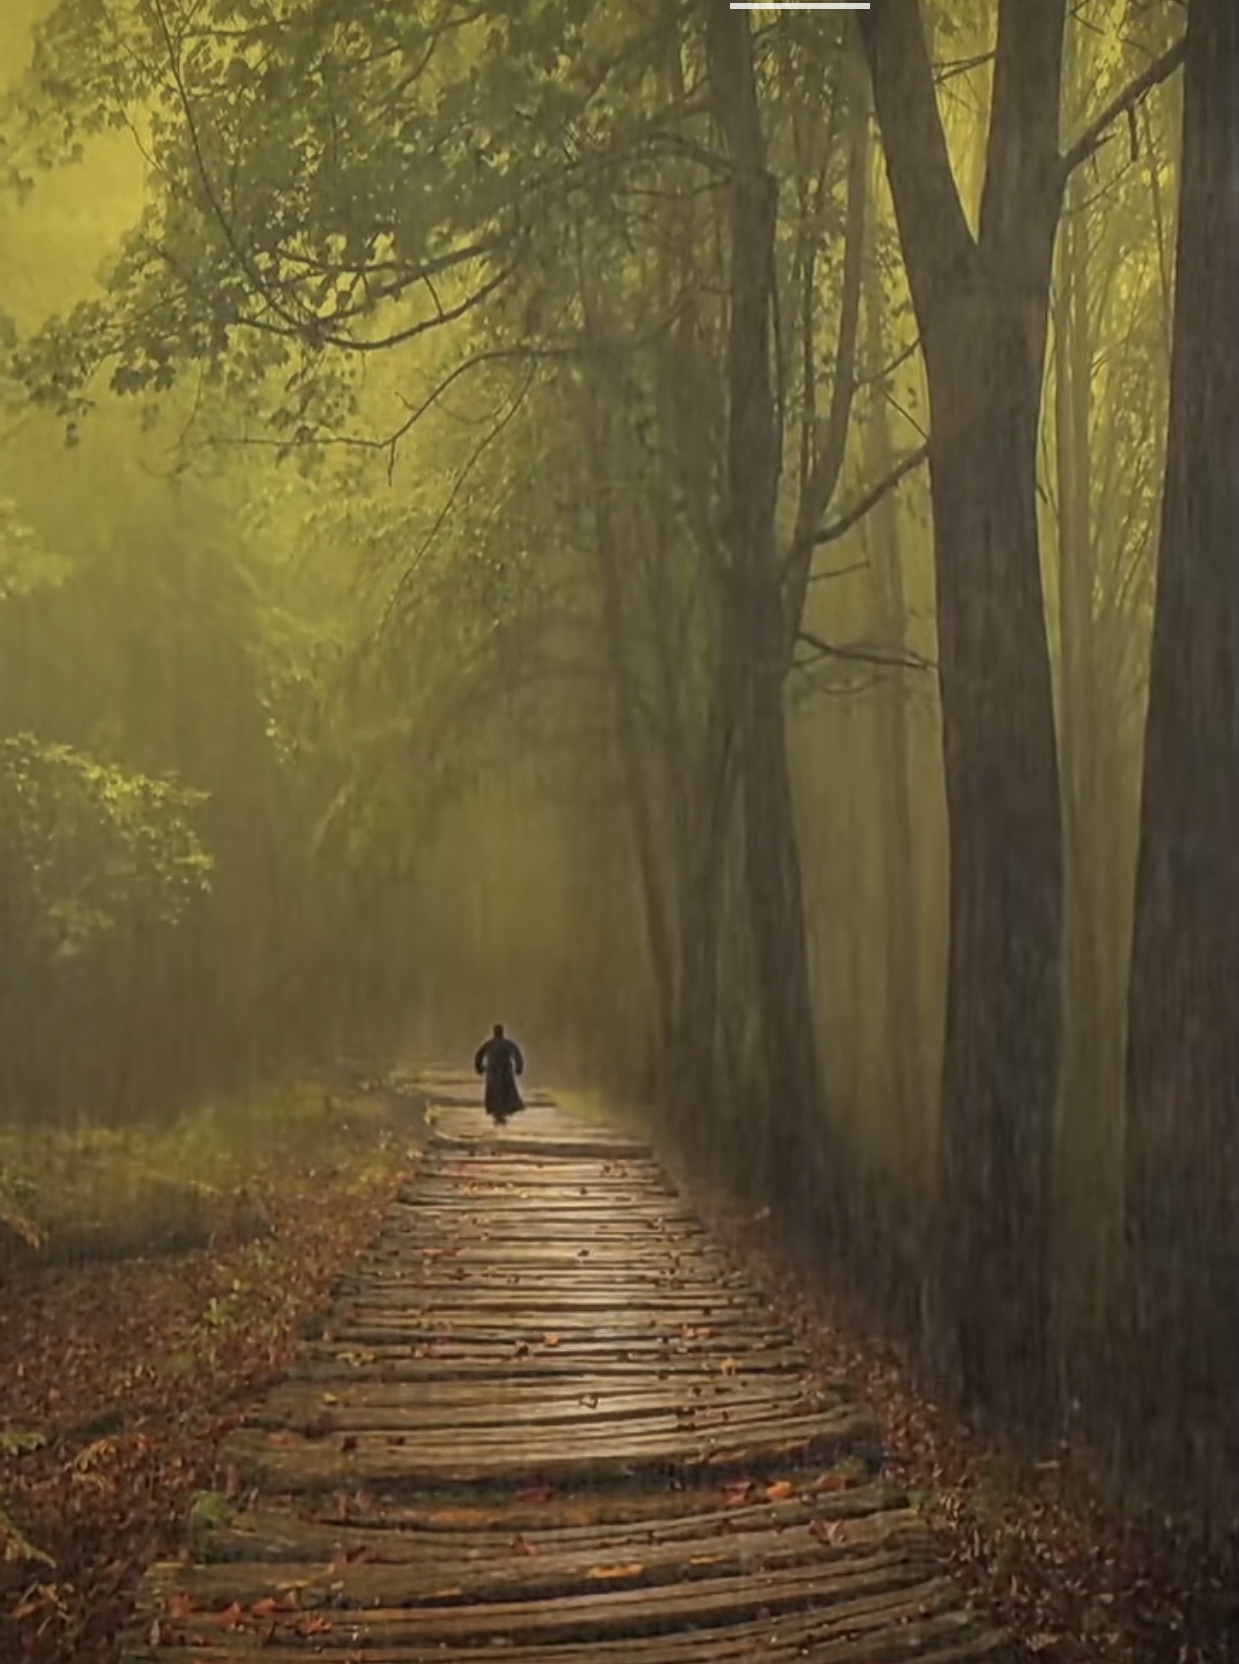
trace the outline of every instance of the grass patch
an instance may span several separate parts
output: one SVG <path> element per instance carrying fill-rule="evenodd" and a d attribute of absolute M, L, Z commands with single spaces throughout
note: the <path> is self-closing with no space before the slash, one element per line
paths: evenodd
<path fill-rule="evenodd" d="M 204 1247 L 214 1241 L 265 1236 L 263 1194 L 292 1170 L 312 1179 L 346 1168 L 358 1175 L 388 1167 L 393 1145 L 401 1140 L 403 1118 L 385 1094 L 340 1090 L 305 1081 L 277 1085 L 181 1113 L 166 1126 L 60 1129 L 0 1128 L 0 1269 L 25 1264 L 71 1264 Z"/>

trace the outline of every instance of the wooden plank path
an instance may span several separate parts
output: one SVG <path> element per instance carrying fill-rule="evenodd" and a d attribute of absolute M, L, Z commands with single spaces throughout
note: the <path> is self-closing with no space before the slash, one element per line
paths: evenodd
<path fill-rule="evenodd" d="M 814 1380 L 794 1342 L 675 1194 L 646 1145 L 540 1098 L 500 1131 L 479 1110 L 474 1080 L 445 1071 L 424 1079 L 433 1130 L 421 1163 L 365 1257 L 340 1280 L 322 1335 L 223 1449 L 241 1500 L 197 1521 L 193 1559 L 151 1567 L 122 1657 L 130 1664 L 236 1664 L 259 1656 L 273 1664 L 323 1655 L 350 1664 L 471 1664 L 495 1652 L 515 1664 L 686 1664 L 756 1658 L 829 1664 L 950 1664 L 1010 1658 L 1007 1641 L 973 1613 L 935 1563 L 924 1528 L 899 1491 L 882 1478 L 875 1420 L 842 1383 Z"/>

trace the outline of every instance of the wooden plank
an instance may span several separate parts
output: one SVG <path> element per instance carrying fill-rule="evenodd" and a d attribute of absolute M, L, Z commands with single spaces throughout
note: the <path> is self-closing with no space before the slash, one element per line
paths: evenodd
<path fill-rule="evenodd" d="M 484 1441 L 475 1434 L 465 1440 L 433 1429 L 416 1435 L 360 1433 L 321 1439 L 242 1428 L 225 1440 L 220 1457 L 260 1486 L 291 1493 L 329 1489 L 359 1483 L 431 1489 L 472 1484 L 596 1483 L 658 1477 L 662 1483 L 696 1472 L 755 1474 L 801 1462 L 821 1463 L 849 1454 L 876 1467 L 879 1459 L 878 1429 L 867 1411 L 851 1408 L 809 1417 L 773 1417 L 768 1423 L 696 1434 L 691 1430 L 629 1435 L 601 1426 L 588 1439 L 578 1434 L 569 1450 L 561 1439 L 526 1428 L 510 1430 L 509 1436 Z"/>
<path fill-rule="evenodd" d="M 146 1583 L 142 1602 L 151 1611 L 187 1604 L 197 1610 L 222 1610 L 235 1600 L 247 1608 L 295 1585 L 301 1608 L 360 1606 L 460 1605 L 469 1602 L 532 1602 L 593 1596 L 600 1588 L 651 1588 L 747 1576 L 816 1565 L 845 1572 L 850 1564 L 893 1553 L 923 1572 L 932 1563 L 927 1530 L 914 1510 L 835 1524 L 829 1537 L 805 1526 L 686 1539 L 644 1540 L 638 1537 L 609 1549 L 595 1542 L 549 1552 L 536 1551 L 528 1539 L 509 1536 L 485 1549 L 459 1537 L 437 1544 L 407 1533 L 353 1534 L 347 1540 L 320 1530 L 318 1556 L 217 1560 L 193 1568 L 172 1562 Z"/>
<path fill-rule="evenodd" d="M 414 1399 L 405 1404 L 357 1405 L 346 1399 L 326 1407 L 316 1402 L 300 1410 L 269 1403 L 245 1416 L 244 1426 L 269 1431 L 290 1431 L 317 1438 L 354 1433 L 449 1432 L 478 1448 L 496 1439 L 509 1444 L 519 1434 L 544 1428 L 560 1439 L 592 1438 L 602 1431 L 636 1437 L 683 1432 L 702 1434 L 769 1426 L 775 1419 L 795 1413 L 791 1405 L 774 1400 L 757 1400 L 734 1404 L 676 1400 L 660 1403 L 616 1404 L 578 1399 L 570 1404 L 549 1405 L 539 1402 L 524 1402 L 515 1393 L 489 1404 L 464 1407 L 427 1405 Z M 800 1408 L 817 1411 L 827 1408 L 830 1401 L 824 1397 Z"/>
<path fill-rule="evenodd" d="M 392 1275 L 388 1277 L 346 1277 L 337 1282 L 337 1296 L 358 1305 L 382 1306 L 415 1311 L 440 1304 L 470 1311 L 485 1309 L 518 1311 L 536 1305 L 539 1310 L 612 1311 L 617 1307 L 670 1314 L 672 1321 L 676 1312 L 734 1315 L 739 1319 L 767 1304 L 753 1288 L 701 1284 L 685 1288 L 675 1276 L 656 1282 L 621 1277 L 569 1281 L 548 1287 L 544 1280 L 509 1276 L 438 1278 L 431 1283 L 416 1276 Z"/>
<path fill-rule="evenodd" d="M 345 1512 L 329 1508 L 310 1516 L 266 1506 L 239 1512 L 206 1537 L 206 1558 L 213 1563 L 228 1561 L 279 1563 L 314 1559 L 351 1561 L 364 1555 L 377 1562 L 433 1558 L 483 1567 L 489 1559 L 510 1560 L 514 1552 L 544 1559 L 567 1555 L 632 1559 L 652 1545 L 677 1545 L 687 1556 L 722 1539 L 744 1540 L 801 1529 L 843 1526 L 847 1533 L 883 1532 L 887 1521 L 909 1517 L 906 1493 L 886 1480 L 828 1491 L 816 1490 L 771 1504 L 754 1486 L 755 1502 L 737 1504 L 722 1493 L 680 1492 L 674 1508 L 650 1514 L 647 1495 L 633 1498 L 634 1506 L 615 1519 L 613 1509 L 598 1511 L 596 1497 L 578 1497 L 559 1509 L 507 1500 L 497 1504 L 382 1506 L 374 1502 L 350 1502 Z"/>
<path fill-rule="evenodd" d="M 235 1602 L 247 1608 L 295 1588 L 299 1611 L 398 1610 L 451 1613 L 457 1634 L 472 1636 L 477 1622 L 470 1606 L 503 1607 L 520 1610 L 509 1634 L 535 1609 L 556 1601 L 588 1604 L 590 1623 L 600 1618 L 598 1593 L 647 1593 L 646 1612 L 671 1598 L 694 1613 L 743 1588 L 751 1600 L 754 1580 L 761 1584 L 761 1603 L 802 1600 L 807 1592 L 814 1603 L 872 1586 L 876 1575 L 886 1587 L 903 1588 L 929 1582 L 933 1570 L 925 1539 L 895 1532 L 879 1543 L 862 1543 L 830 1552 L 806 1531 L 796 1535 L 776 1533 L 748 1544 L 717 1543 L 687 1558 L 677 1544 L 663 1555 L 651 1549 L 639 1557 L 613 1561 L 583 1557 L 546 1562 L 536 1556 L 509 1553 L 505 1561 L 491 1560 L 484 1569 L 470 1563 L 431 1560 L 294 1562 L 281 1565 L 243 1563 L 187 1567 L 168 1562 L 143 1583 L 142 1608 L 154 1616 L 186 1607 L 204 1614 L 223 1611 Z"/>
<path fill-rule="evenodd" d="M 721 1406 L 768 1405 L 783 1412 L 828 1403 L 855 1402 L 855 1394 L 846 1383 L 796 1376 L 743 1378 L 736 1376 L 654 1379 L 640 1373 L 617 1377 L 589 1377 L 540 1383 L 532 1392 L 527 1384 L 513 1383 L 505 1390 L 491 1382 L 360 1380 L 342 1382 L 337 1391 L 325 1390 L 317 1383 L 294 1377 L 269 1392 L 263 1404 L 263 1412 L 306 1418 L 342 1404 L 350 1408 L 417 1407 L 427 1411 L 505 1410 L 519 1403 L 554 1416 L 562 1407 L 581 1408 L 600 1415 L 643 1407 L 680 1404 Z"/>
<path fill-rule="evenodd" d="M 306 1348 L 304 1371 L 313 1376 L 321 1365 L 396 1365 L 430 1356 L 505 1367 L 520 1362 L 519 1373 L 563 1373 L 566 1368 L 605 1373 L 626 1372 L 635 1367 L 655 1372 L 680 1369 L 727 1375 L 770 1372 L 804 1372 L 804 1354 L 783 1338 L 749 1346 L 737 1354 L 731 1337 L 712 1333 L 688 1340 L 680 1333 L 635 1333 L 620 1341 L 579 1337 L 567 1349 L 530 1346 L 528 1340 L 501 1329 L 487 1336 L 451 1334 L 402 1337 L 387 1327 L 381 1331 L 335 1320 L 322 1341 Z"/>
<path fill-rule="evenodd" d="M 536 1645 L 542 1647 L 666 1635 L 680 1629 L 767 1623 L 781 1614 L 808 1613 L 812 1618 L 801 1635 L 843 1637 L 953 1611 L 958 1629 L 972 1621 L 958 1612 L 958 1594 L 946 1579 L 925 1578 L 920 1567 L 894 1554 L 876 1554 L 843 1570 L 827 1573 L 817 1566 L 685 1585 L 602 1592 L 582 1599 L 523 1603 L 499 1601 L 462 1608 L 452 1605 L 333 1609 L 327 1630 L 304 1626 L 309 1613 L 295 1610 L 274 1618 L 274 1641 L 308 1639 L 318 1648 L 409 1645 L 425 1647 Z M 267 1626 L 256 1622 L 239 1631 L 231 1618 L 217 1611 L 192 1615 L 192 1628 L 205 1636 L 217 1633 L 241 1653 L 266 1647 Z"/>
<path fill-rule="evenodd" d="M 758 1656 L 767 1664 L 947 1664 L 1027 1664 L 1002 1632 L 986 1628 L 970 1614 L 945 1610 L 924 1618 L 904 1618 L 892 1626 L 879 1611 L 876 1623 L 857 1621 L 848 1633 L 834 1638 L 811 1616 L 777 1614 L 748 1624 L 694 1630 L 682 1635 L 595 1641 L 583 1646 L 567 1644 L 550 1649 L 539 1643 L 502 1648 L 504 1664 L 703 1664 L 750 1664 Z M 188 1647 L 139 1640 L 123 1655 L 127 1664 L 233 1664 L 252 1649 L 252 1643 L 210 1642 L 204 1636 L 201 1644 Z M 418 1645 L 368 1645 L 334 1638 L 331 1632 L 316 1637 L 312 1650 L 327 1656 L 343 1647 L 348 1664 L 429 1664 L 428 1654 Z M 308 1643 L 262 1640 L 263 1664 L 304 1664 Z M 433 1650 L 434 1664 L 478 1664 L 477 1648 L 446 1646 Z"/>
<path fill-rule="evenodd" d="M 741 1280 L 687 1276 L 673 1270 L 646 1269 L 620 1272 L 618 1268 L 594 1267 L 583 1261 L 577 1269 L 563 1272 L 513 1269 L 497 1264 L 490 1267 L 433 1263 L 423 1268 L 411 1263 L 393 1264 L 383 1271 L 365 1270 L 343 1275 L 334 1286 L 334 1296 L 369 1292 L 378 1295 L 438 1292 L 468 1296 L 479 1293 L 510 1297 L 514 1291 L 559 1299 L 574 1296 L 608 1299 L 612 1302 L 654 1295 L 665 1298 L 675 1293 L 685 1300 L 746 1308 L 765 1304 L 760 1293 Z"/>
<path fill-rule="evenodd" d="M 704 1277 L 712 1275 L 743 1277 L 724 1253 L 700 1239 L 674 1243 L 642 1243 L 643 1256 L 635 1257 L 627 1243 L 593 1241 L 588 1244 L 560 1240 L 530 1241 L 522 1236 L 505 1243 L 446 1242 L 442 1240 L 408 1241 L 410 1233 L 392 1234 L 380 1238 L 357 1263 L 489 1266 L 568 1271 L 587 1267 L 610 1269 L 631 1267 L 638 1272 L 644 1267 L 661 1275 L 664 1268 L 683 1267 Z"/>

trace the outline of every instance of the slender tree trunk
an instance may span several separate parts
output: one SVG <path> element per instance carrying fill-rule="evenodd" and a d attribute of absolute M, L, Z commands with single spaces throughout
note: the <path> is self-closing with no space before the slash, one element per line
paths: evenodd
<path fill-rule="evenodd" d="M 777 189 L 765 161 L 748 18 L 721 0 L 706 0 L 706 47 L 715 111 L 731 160 L 730 290 L 727 477 L 727 577 L 725 639 L 730 645 L 738 793 L 744 824 L 745 881 L 768 1104 L 763 1182 L 778 1185 L 794 1207 L 805 1204 L 807 1161 L 814 1153 L 811 1119 L 821 1100 L 784 702 L 786 623 L 775 521 L 781 445 L 772 386 L 771 343 Z"/>
<path fill-rule="evenodd" d="M 1061 655 L 1059 728 L 1064 811 L 1067 1007 L 1071 1014 L 1067 1035 L 1075 1065 L 1071 1075 L 1082 1102 L 1090 1102 L 1097 1088 L 1095 1076 L 1099 945 L 1092 854 L 1099 805 L 1091 797 L 1096 770 L 1096 650 L 1094 634 L 1090 397 L 1092 363 L 1087 228 L 1077 210 L 1064 227 L 1060 260 L 1061 288 L 1055 339 L 1055 429 L 1058 500 L 1058 607 Z"/>
<path fill-rule="evenodd" d="M 1094 301 L 1089 226 L 1082 191 L 1069 192 L 1069 213 L 1060 237 L 1054 340 L 1054 424 L 1057 519 L 1059 654 L 1058 715 L 1064 830 L 1064 1047 L 1055 1158 L 1057 1209 L 1056 1337 L 1064 1395 L 1087 1397 L 1086 1383 L 1098 1381 L 1109 1367 L 1111 1277 L 1121 1212 L 1122 1005 L 1120 932 L 1114 875 L 1126 869 L 1115 848 L 1115 834 L 1126 818 L 1119 768 L 1119 690 L 1109 681 L 1098 616 L 1098 493 L 1105 503 L 1105 477 L 1096 485 L 1093 464 Z"/>
<path fill-rule="evenodd" d="M 604 372 L 605 354 L 598 348 L 599 362 L 586 364 L 585 433 L 590 465 L 594 518 L 594 545 L 606 658 L 610 682 L 616 735 L 641 893 L 646 938 L 656 1009 L 654 1027 L 663 1054 L 669 1051 L 674 994 L 671 943 L 664 884 L 656 846 L 652 797 L 641 741 L 637 675 L 632 661 L 630 630 L 625 610 L 620 553 L 608 478 L 608 460 L 612 455 L 596 382 Z M 582 297 L 589 331 L 596 340 L 599 328 L 582 274 Z"/>
<path fill-rule="evenodd" d="M 691 1144 L 708 1136 L 711 1111 L 719 1091 L 719 941 L 723 927 L 725 859 L 735 795 L 735 776 L 728 710 L 730 701 L 720 681 L 715 687 L 705 725 L 700 766 L 696 772 L 695 813 L 686 826 L 687 842 L 681 874 L 677 995 L 670 1074 L 670 1103 L 677 1129 Z"/>
<path fill-rule="evenodd" d="M 888 1031 L 899 1138 L 918 1180 L 925 1143 L 925 1026 L 921 995 L 922 932 L 910 765 L 907 672 L 887 674 L 876 689 L 878 750 L 883 786 L 884 949 Z M 895 649 L 902 646 L 907 623 L 897 502 L 889 493 L 875 508 L 864 529 L 870 561 L 874 640 Z M 887 476 L 895 462 L 886 402 L 881 402 L 866 424 L 867 470 L 875 480 Z M 870 297 L 868 326 L 874 360 L 882 363 L 886 354 L 880 300 L 875 289 Z"/>
<path fill-rule="evenodd" d="M 1239 599 L 1235 545 L 1239 516 L 1239 75 L 1239 12 L 1231 0 L 1189 0 L 1184 94 L 1183 141 L 1168 445 L 1151 660 L 1129 1010 L 1126 1171 L 1132 1320 L 1137 1351 L 1129 1377 L 1133 1457 L 1219 1511 L 1231 1509 L 1239 1475 L 1239 1040 Z"/>
<path fill-rule="evenodd" d="M 930 471 L 935 550 L 945 780 L 950 827 L 950 940 L 940 1148 L 940 1362 L 964 1403 L 1029 1427 L 1043 1424 L 1050 1407 L 1046 1349 L 1052 1133 L 1060 1050 L 1061 824 L 1051 682 L 1040 573 L 1036 499 L 1036 445 L 1052 252 L 1062 189 L 1056 140 L 1065 0 L 1002 0 L 979 236 L 970 234 L 952 177 L 917 0 L 885 0 L 859 16 L 886 150 L 888 171 L 926 364 L 932 419 Z"/>

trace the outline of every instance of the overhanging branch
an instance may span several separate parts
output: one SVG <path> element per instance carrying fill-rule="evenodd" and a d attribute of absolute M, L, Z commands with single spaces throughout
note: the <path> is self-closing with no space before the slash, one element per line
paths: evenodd
<path fill-rule="evenodd" d="M 815 659 L 825 657 L 894 669 L 912 669 L 920 671 L 936 671 L 938 665 L 934 661 L 910 649 L 858 643 L 842 644 L 832 642 L 811 630 L 803 628 L 797 632 L 797 640 L 812 648 L 814 653 L 808 661 L 801 661 L 801 667 Z"/>
<path fill-rule="evenodd" d="M 813 543 L 816 548 L 839 540 L 871 512 L 874 507 L 909 474 L 925 462 L 929 454 L 930 443 L 926 442 L 904 457 L 848 510 L 837 519 L 821 529 L 814 535 Z"/>
<path fill-rule="evenodd" d="M 1175 44 L 1155 60 L 1122 91 L 1104 107 L 1060 159 L 1061 177 L 1064 182 L 1071 172 L 1099 149 L 1116 119 L 1131 109 L 1151 90 L 1165 81 L 1183 64 L 1187 38 L 1182 35 Z"/>

